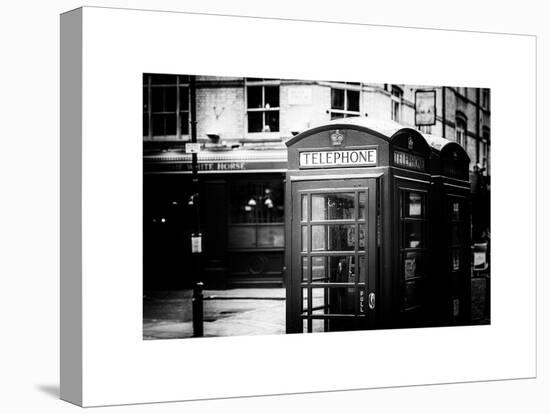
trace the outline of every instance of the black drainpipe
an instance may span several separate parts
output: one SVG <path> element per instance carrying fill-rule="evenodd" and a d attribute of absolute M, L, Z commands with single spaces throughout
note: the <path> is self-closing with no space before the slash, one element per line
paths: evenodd
<path fill-rule="evenodd" d="M 446 88 L 444 85 L 442 88 L 442 137 L 445 138 L 446 136 Z"/>

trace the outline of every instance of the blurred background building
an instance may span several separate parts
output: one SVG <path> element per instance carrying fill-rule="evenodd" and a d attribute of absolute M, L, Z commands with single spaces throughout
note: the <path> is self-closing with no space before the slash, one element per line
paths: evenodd
<path fill-rule="evenodd" d="M 203 238 L 202 279 L 209 288 L 283 286 L 284 246 L 284 174 L 286 170 L 286 141 L 303 130 L 333 119 L 354 116 L 393 120 L 426 133 L 456 141 L 465 148 L 470 158 L 470 177 L 472 185 L 472 241 L 486 241 L 490 233 L 490 90 L 477 88 L 381 84 L 354 82 L 290 80 L 259 78 L 195 76 L 197 140 L 202 146 L 197 160 L 200 179 L 200 221 Z M 191 154 L 185 154 L 185 143 L 190 142 L 190 75 L 143 74 L 144 240 L 144 289 L 168 289 L 189 287 L 193 281 L 190 267 L 191 243 L 190 236 L 197 218 L 192 209 Z M 425 109 L 435 112 L 431 125 L 418 125 Z"/>

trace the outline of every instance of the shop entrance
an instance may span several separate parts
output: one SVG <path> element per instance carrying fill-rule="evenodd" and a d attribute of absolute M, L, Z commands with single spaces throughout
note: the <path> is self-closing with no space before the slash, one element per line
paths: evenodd
<path fill-rule="evenodd" d="M 335 179 L 312 180 L 310 177 L 294 177 L 292 184 L 292 245 L 298 247 L 292 250 L 292 292 L 299 292 L 300 300 L 293 300 L 292 315 L 300 315 L 299 320 L 294 320 L 296 331 L 309 332 L 342 331 L 369 329 L 374 324 L 376 308 L 377 264 L 377 178 Z"/>

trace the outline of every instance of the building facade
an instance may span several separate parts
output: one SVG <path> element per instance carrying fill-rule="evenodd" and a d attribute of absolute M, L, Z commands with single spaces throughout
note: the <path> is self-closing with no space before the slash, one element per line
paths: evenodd
<path fill-rule="evenodd" d="M 186 75 L 143 74 L 144 235 L 144 289 L 179 288 L 189 286 L 198 277 L 190 271 L 191 233 L 196 232 L 195 223 L 199 220 L 203 246 L 201 278 L 207 286 L 220 288 L 246 286 L 282 286 L 284 273 L 284 180 L 287 158 L 285 142 L 306 129 L 333 119 L 351 117 L 363 117 L 395 121 L 423 132 L 456 141 L 466 150 L 470 158 L 472 192 L 479 195 L 473 202 L 479 218 L 473 217 L 473 238 L 479 237 L 489 226 L 488 194 L 490 170 L 490 93 L 489 89 L 381 84 L 354 82 L 289 80 L 259 78 L 195 76 L 197 142 L 202 146 L 198 157 L 200 206 L 195 213 L 191 168 L 191 155 L 185 153 L 185 143 L 190 141 L 191 77 Z M 435 95 L 435 118 L 432 125 L 416 126 L 415 98 L 417 91 L 432 91 Z"/>

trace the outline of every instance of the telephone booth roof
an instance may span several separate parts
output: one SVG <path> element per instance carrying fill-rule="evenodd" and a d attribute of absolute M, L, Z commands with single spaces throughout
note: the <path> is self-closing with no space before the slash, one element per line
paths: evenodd
<path fill-rule="evenodd" d="M 333 120 L 306 130 L 286 142 L 288 149 L 288 170 L 303 169 L 349 167 L 372 167 L 393 166 L 425 173 L 429 164 L 430 148 L 423 135 L 417 130 L 392 121 L 360 117 L 350 117 Z M 347 154 L 356 158 L 361 158 L 363 162 L 338 163 L 337 160 L 347 160 Z"/>
<path fill-rule="evenodd" d="M 432 174 L 441 174 L 447 177 L 469 181 L 469 167 L 470 159 L 467 153 L 462 146 L 455 142 L 444 138 L 427 134 L 423 134 L 431 149 L 431 166 Z"/>
<path fill-rule="evenodd" d="M 442 157 L 455 158 L 469 163 L 470 159 L 467 153 L 462 146 L 455 142 L 441 137 L 428 134 L 423 134 L 426 141 L 431 148 L 437 155 L 441 154 Z"/>
<path fill-rule="evenodd" d="M 418 131 L 412 128 L 406 127 L 394 121 L 360 117 L 349 117 L 332 120 L 320 125 L 315 126 L 302 132 L 286 142 L 287 147 L 293 146 L 302 139 L 321 131 L 333 129 L 352 129 L 372 134 L 382 138 L 391 143 L 400 134 L 406 132 L 411 133 L 425 141 L 423 135 Z"/>

